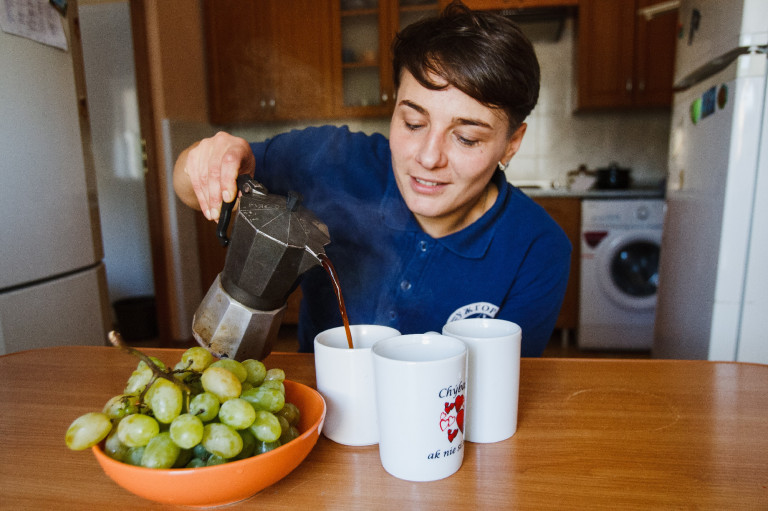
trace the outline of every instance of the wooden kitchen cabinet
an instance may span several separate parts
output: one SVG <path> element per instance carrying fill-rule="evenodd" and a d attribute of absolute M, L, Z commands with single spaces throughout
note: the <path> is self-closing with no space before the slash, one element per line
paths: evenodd
<path fill-rule="evenodd" d="M 325 118 L 332 114 L 332 98 L 333 85 L 331 72 L 333 31 L 331 25 L 333 0 L 292 0 L 288 2 L 276 0 L 203 0 L 203 7 L 207 57 L 210 119 L 213 124 L 224 124 L 256 121 Z"/>
<path fill-rule="evenodd" d="M 579 0 L 578 53 L 578 109 L 667 107 L 671 105 L 677 25 L 676 10 L 656 17 L 649 21 L 637 14 L 638 9 L 658 3 L 662 0 Z"/>
<path fill-rule="evenodd" d="M 395 94 L 391 63 L 391 44 L 397 31 L 422 17 L 439 14 L 441 2 L 437 0 L 336 0 L 333 14 L 335 31 L 333 45 L 333 60 L 335 113 L 341 117 L 387 116 L 391 112 Z"/>
<path fill-rule="evenodd" d="M 553 7 L 570 6 L 578 5 L 579 0 L 464 0 L 463 2 L 468 8 L 479 10 L 498 10 L 524 8 Z"/>
<path fill-rule="evenodd" d="M 556 197 L 537 197 L 533 199 L 545 209 L 550 216 L 559 224 L 571 242 L 572 248 L 570 273 L 563 303 L 555 328 L 563 330 L 572 330 L 578 328 L 579 308 L 579 290 L 581 257 L 580 250 L 581 202 L 580 198 Z"/>

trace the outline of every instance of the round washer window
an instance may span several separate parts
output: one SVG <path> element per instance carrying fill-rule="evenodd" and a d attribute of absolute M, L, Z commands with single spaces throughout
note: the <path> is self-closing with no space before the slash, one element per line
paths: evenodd
<path fill-rule="evenodd" d="M 634 297 L 645 297 L 652 296 L 656 293 L 658 281 L 659 255 L 659 245 L 646 241 L 635 241 L 621 247 L 615 252 L 610 264 L 611 277 L 615 285 L 623 292 Z"/>

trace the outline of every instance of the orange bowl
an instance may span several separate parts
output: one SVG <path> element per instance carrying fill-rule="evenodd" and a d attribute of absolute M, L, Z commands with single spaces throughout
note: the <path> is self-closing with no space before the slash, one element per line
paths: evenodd
<path fill-rule="evenodd" d="M 134 466 L 117 461 L 107 456 L 99 445 L 92 448 L 93 453 L 104 471 L 113 481 L 127 490 L 146 499 L 167 504 L 202 507 L 218 506 L 237 502 L 248 498 L 285 477 L 303 461 L 317 442 L 326 415 L 326 406 L 321 394 L 305 385 L 285 380 L 286 400 L 296 405 L 301 413 L 298 428 L 301 436 L 269 452 L 238 461 L 207 467 L 183 469 L 153 469 Z"/>

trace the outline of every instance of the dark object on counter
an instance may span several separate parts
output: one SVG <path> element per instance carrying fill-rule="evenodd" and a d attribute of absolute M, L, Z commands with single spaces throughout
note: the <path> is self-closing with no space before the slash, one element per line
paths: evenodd
<path fill-rule="evenodd" d="M 139 341 L 153 339 L 158 336 L 158 326 L 156 312 L 155 296 L 135 296 L 116 300 L 113 305 L 116 316 L 118 328 L 123 337 L 126 341 Z"/>
<path fill-rule="evenodd" d="M 618 189 L 626 189 L 630 187 L 631 181 L 631 169 L 627 168 L 621 168 L 615 163 L 611 163 L 608 167 L 597 169 L 597 179 L 595 185 L 595 189 L 609 189 L 613 190 Z"/>

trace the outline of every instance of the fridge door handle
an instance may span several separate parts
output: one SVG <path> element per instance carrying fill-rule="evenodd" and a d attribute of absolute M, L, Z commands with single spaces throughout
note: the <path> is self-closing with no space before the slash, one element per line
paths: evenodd
<path fill-rule="evenodd" d="M 751 46 L 749 47 L 741 47 L 735 48 L 712 60 L 698 68 L 677 82 L 674 86 L 674 91 L 677 92 L 683 91 L 715 74 L 724 69 L 740 56 L 752 53 L 765 53 L 768 47 L 764 46 Z"/>

